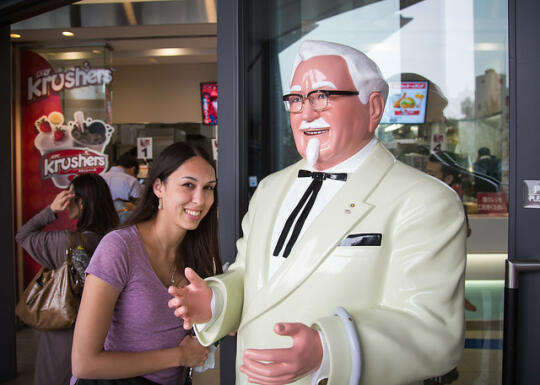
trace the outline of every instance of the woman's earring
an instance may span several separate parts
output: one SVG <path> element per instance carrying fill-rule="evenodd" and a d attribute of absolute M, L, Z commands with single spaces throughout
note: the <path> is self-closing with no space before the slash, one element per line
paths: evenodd
<path fill-rule="evenodd" d="M 163 207 L 162 202 L 162 198 L 158 198 L 158 210 L 162 210 Z"/>

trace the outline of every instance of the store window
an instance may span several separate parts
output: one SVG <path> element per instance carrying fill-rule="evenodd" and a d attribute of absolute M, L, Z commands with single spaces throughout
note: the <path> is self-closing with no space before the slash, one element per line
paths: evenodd
<path fill-rule="evenodd" d="M 310 1 L 299 1 L 263 6 L 253 5 L 250 20 L 259 20 L 251 26 L 252 41 L 247 54 L 248 93 L 248 121 L 251 176 L 261 177 L 266 173 L 282 168 L 298 159 L 286 114 L 278 98 L 288 86 L 293 58 L 301 42 L 306 39 L 329 40 L 352 46 L 364 52 L 377 63 L 390 86 L 390 92 L 382 121 L 376 132 L 377 136 L 401 161 L 431 174 L 441 172 L 431 163 L 439 163 L 446 177 L 450 172 L 454 176 L 452 186 L 462 198 L 469 214 L 505 216 L 507 212 L 508 174 L 508 96 L 507 5 L 505 1 L 443 1 L 429 0 L 406 2 L 411 5 L 400 7 L 403 2 L 388 0 L 359 5 L 354 1 L 340 1 L 339 5 Z M 264 29 L 275 37 L 268 39 L 261 36 Z M 268 156 L 260 157 L 266 150 L 269 144 L 273 147 Z M 271 14 L 264 19 L 277 19 L 261 23 L 262 13 Z"/>
<path fill-rule="evenodd" d="M 461 198 L 468 215 L 471 232 L 468 241 L 468 255 L 466 281 L 467 321 L 466 350 L 459 368 L 460 383 L 475 384 L 500 384 L 500 363 L 502 348 L 502 329 L 504 262 L 507 252 L 509 102 L 508 97 L 508 3 L 504 0 L 424 0 L 340 1 L 296 0 L 298 1 L 248 2 L 247 48 L 244 59 L 246 81 L 245 116 L 248 134 L 247 188 L 250 194 L 255 190 L 258 181 L 270 173 L 287 166 L 299 159 L 289 125 L 288 114 L 281 103 L 281 96 L 288 90 L 294 56 L 303 40 L 328 40 L 351 46 L 365 53 L 378 64 L 390 87 L 390 92 L 382 121 L 376 131 L 376 136 L 399 160 L 442 180 L 453 188 Z"/>
<path fill-rule="evenodd" d="M 66 188 L 74 176 L 81 173 L 105 173 L 123 157 L 139 164 L 136 176 L 143 185 L 151 163 L 167 145 L 180 141 L 191 142 L 203 147 L 217 162 L 217 17 L 215 1 L 201 2 L 197 0 L 172 1 L 106 2 L 89 0 L 79 2 L 28 18 L 12 25 L 14 127 L 16 158 L 15 182 L 17 207 L 16 219 L 19 226 L 49 203 L 60 190 Z M 19 290 L 32 278 L 40 267 L 27 256 L 23 259 L 20 251 L 19 269 L 25 271 Z M 60 215 L 58 226 L 63 228 L 74 224 Z"/>

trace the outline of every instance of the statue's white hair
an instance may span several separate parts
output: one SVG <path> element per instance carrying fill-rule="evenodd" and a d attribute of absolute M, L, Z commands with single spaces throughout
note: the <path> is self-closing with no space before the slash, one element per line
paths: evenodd
<path fill-rule="evenodd" d="M 317 56 L 335 55 L 343 58 L 348 66 L 349 73 L 358 92 L 361 103 L 366 104 L 371 93 L 375 91 L 380 92 L 385 102 L 388 94 L 388 84 L 384 79 L 376 63 L 363 53 L 351 47 L 336 43 L 316 40 L 306 40 L 303 41 L 295 58 L 293 65 L 291 80 L 291 85 L 296 69 L 301 62 Z"/>

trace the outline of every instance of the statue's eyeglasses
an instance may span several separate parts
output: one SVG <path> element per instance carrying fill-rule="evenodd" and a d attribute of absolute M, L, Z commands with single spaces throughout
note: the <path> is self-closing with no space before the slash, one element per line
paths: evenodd
<path fill-rule="evenodd" d="M 305 99 L 309 100 L 312 109 L 316 111 L 322 111 L 328 108 L 328 100 L 330 96 L 335 95 L 350 96 L 360 94 L 356 91 L 325 90 L 313 90 L 305 96 L 301 94 L 292 93 L 283 96 L 283 100 L 286 110 L 293 113 L 298 113 L 302 112 Z"/>

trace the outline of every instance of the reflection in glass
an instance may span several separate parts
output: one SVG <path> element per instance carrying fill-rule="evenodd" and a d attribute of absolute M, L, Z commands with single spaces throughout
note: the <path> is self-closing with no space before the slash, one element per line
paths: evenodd
<path fill-rule="evenodd" d="M 309 39 L 333 41 L 351 46 L 365 53 L 377 63 L 388 83 L 396 85 L 395 94 L 389 97 L 385 118 L 376 130 L 376 135 L 399 160 L 439 178 L 451 186 L 461 197 L 470 222 L 466 295 L 472 306 L 466 310 L 467 327 L 466 348 L 455 384 L 491 385 L 500 383 L 500 350 L 502 315 L 496 309 L 502 308 L 502 285 L 506 247 L 492 248 L 506 235 L 508 183 L 508 53 L 507 2 L 503 0 L 435 0 L 325 1 L 303 0 L 263 2 L 252 0 L 247 2 L 248 41 L 244 64 L 246 89 L 244 112 L 248 134 L 247 175 L 258 180 L 298 160 L 286 110 L 282 102 L 282 96 L 290 92 L 290 79 L 294 56 L 303 40 Z M 250 194 L 256 189 L 254 185 L 249 187 Z M 488 250 L 493 254 L 479 254 Z"/>

